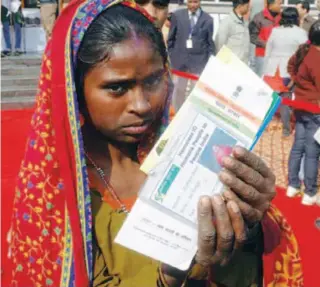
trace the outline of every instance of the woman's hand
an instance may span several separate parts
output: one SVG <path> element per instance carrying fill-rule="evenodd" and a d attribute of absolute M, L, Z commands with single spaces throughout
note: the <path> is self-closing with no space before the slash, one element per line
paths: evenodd
<path fill-rule="evenodd" d="M 206 268 L 216 265 L 226 265 L 229 261 L 234 251 L 242 247 L 247 238 L 247 225 L 252 226 L 261 220 L 268 209 L 271 201 L 275 195 L 275 177 L 272 172 L 259 157 L 241 147 L 236 147 L 233 151 L 233 157 L 227 157 L 223 159 L 223 165 L 224 169 L 220 174 L 220 179 L 229 189 L 223 193 L 223 197 L 219 195 L 212 197 L 204 196 L 199 200 L 198 207 L 198 250 L 195 258 L 195 262 Z M 170 286 L 181 286 L 181 283 L 187 274 L 169 266 L 163 264 L 163 269 L 165 277 Z"/>
<path fill-rule="evenodd" d="M 213 197 L 204 196 L 199 200 L 198 207 L 198 249 L 194 263 L 200 264 L 205 272 L 213 265 L 226 265 L 230 259 L 234 251 L 239 248 L 245 243 L 247 234 L 246 233 L 247 228 L 242 217 L 240 209 L 236 203 L 232 200 L 227 203 L 224 202 L 221 194 Z M 172 286 L 181 286 L 189 271 L 181 271 L 168 265 L 162 264 L 162 271 L 167 285 Z"/>
<path fill-rule="evenodd" d="M 233 157 L 227 157 L 223 159 L 223 167 L 225 168 L 220 174 L 220 180 L 229 188 L 223 193 L 224 199 L 235 201 L 239 207 L 242 215 L 250 227 L 261 220 L 268 209 L 272 200 L 275 196 L 275 176 L 269 167 L 268 168 L 261 158 L 249 151 L 241 147 L 235 147 L 233 151 Z"/>
<path fill-rule="evenodd" d="M 216 264 L 222 265 L 226 265 L 231 257 L 232 253 L 237 249 L 242 247 L 246 240 L 246 227 L 237 203 L 231 200 L 227 203 L 225 203 L 220 195 L 211 198 L 207 196 L 201 198 L 198 205 L 198 250 L 195 258 L 196 262 L 205 267 L 209 267 Z"/>

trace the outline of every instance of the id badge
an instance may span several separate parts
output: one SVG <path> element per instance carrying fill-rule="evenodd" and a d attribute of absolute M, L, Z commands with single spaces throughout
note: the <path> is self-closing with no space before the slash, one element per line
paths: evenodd
<path fill-rule="evenodd" d="M 320 129 L 319 127 L 314 135 L 314 138 L 316 142 L 320 145 Z"/>
<path fill-rule="evenodd" d="M 192 49 L 193 48 L 193 44 L 192 39 L 187 39 L 186 44 L 186 48 L 188 49 Z"/>

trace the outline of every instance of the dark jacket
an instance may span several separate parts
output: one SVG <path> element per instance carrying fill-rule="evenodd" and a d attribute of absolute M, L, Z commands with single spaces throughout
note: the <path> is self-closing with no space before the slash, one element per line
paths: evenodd
<path fill-rule="evenodd" d="M 21 8 L 15 13 L 10 13 L 8 16 L 8 9 L 5 7 L 1 5 L 1 22 L 3 23 L 10 22 L 11 25 L 13 25 L 13 23 L 17 23 L 22 25 L 24 23 L 24 19 Z"/>
<path fill-rule="evenodd" d="M 272 16 L 270 12 L 266 7 L 264 10 L 257 14 L 256 15 L 250 23 L 249 26 L 250 35 L 251 43 L 253 43 L 256 47 L 256 56 L 260 57 L 264 57 L 266 44 L 273 28 L 279 26 L 279 23 L 281 19 L 281 15 L 279 14 L 275 17 Z"/>
<path fill-rule="evenodd" d="M 204 68 L 210 56 L 215 54 L 215 46 L 213 40 L 213 20 L 211 16 L 202 10 L 192 33 L 192 39 L 193 47 L 187 50 L 186 41 L 188 40 L 190 32 L 190 23 L 188 9 L 181 9 L 174 13 L 171 18 L 171 24 L 168 39 L 168 50 L 172 66 L 175 69 L 192 73 L 200 74 Z"/>

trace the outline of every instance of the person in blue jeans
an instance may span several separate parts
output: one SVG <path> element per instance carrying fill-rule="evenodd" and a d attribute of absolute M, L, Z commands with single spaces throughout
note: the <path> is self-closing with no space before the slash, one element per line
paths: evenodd
<path fill-rule="evenodd" d="M 296 109 L 294 113 L 296 118 L 295 137 L 289 160 L 289 173 L 288 177 L 289 185 L 287 191 L 287 196 L 292 197 L 300 192 L 301 181 L 299 178 L 299 172 L 303 155 L 305 156 L 304 165 L 304 181 L 305 188 L 304 195 L 302 199 L 302 204 L 307 205 L 312 205 L 320 202 L 320 195 L 317 196 L 318 187 L 317 182 L 319 170 L 320 144 L 315 140 L 314 135 L 320 127 L 320 114 L 313 114 L 309 112 Z M 300 46 L 296 53 L 290 59 L 288 65 L 288 71 L 295 86 L 294 91 L 296 100 L 301 101 L 315 105 L 320 106 L 320 19 L 311 26 L 309 33 L 309 42 Z"/>
<path fill-rule="evenodd" d="M 289 160 L 289 186 L 299 190 L 301 183 L 299 175 L 303 155 L 305 155 L 304 170 L 304 177 L 305 193 L 312 198 L 317 195 L 317 181 L 319 165 L 320 145 L 314 140 L 314 135 L 320 127 L 320 115 L 315 115 L 308 112 L 298 110 L 294 112 L 296 120 L 295 133 L 295 139 L 292 148 Z M 303 203 L 307 205 L 309 201 L 303 200 Z"/>
<path fill-rule="evenodd" d="M 13 56 L 18 56 L 22 54 L 21 47 L 21 32 L 23 21 L 23 17 L 22 13 L 21 8 L 17 11 L 19 12 L 13 13 L 9 12 L 8 8 L 2 5 L 1 6 L 1 20 L 3 28 L 3 34 L 6 46 L 6 47 L 1 53 L 1 57 L 15 55 Z M 13 52 L 11 40 L 10 27 L 12 25 L 13 25 L 15 33 L 15 47 L 14 52 Z"/>

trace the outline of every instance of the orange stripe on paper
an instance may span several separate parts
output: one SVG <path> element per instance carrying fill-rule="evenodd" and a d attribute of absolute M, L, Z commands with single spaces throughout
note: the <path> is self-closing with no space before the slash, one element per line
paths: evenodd
<path fill-rule="evenodd" d="M 202 90 L 210 95 L 215 97 L 216 98 L 223 104 L 232 109 L 241 115 L 247 118 L 251 121 L 258 125 L 260 125 L 262 121 L 257 117 L 247 111 L 240 106 L 229 100 L 224 96 L 221 94 L 217 92 L 207 85 L 205 83 L 198 81 L 196 87 Z"/>

